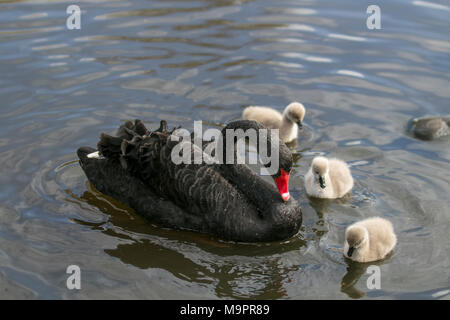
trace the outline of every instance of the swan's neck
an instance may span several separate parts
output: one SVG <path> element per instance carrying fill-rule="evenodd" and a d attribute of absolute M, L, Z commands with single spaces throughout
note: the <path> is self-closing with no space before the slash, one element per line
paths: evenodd
<path fill-rule="evenodd" d="M 290 141 L 296 138 L 297 136 L 298 127 L 296 123 L 294 122 L 284 113 L 282 118 L 282 122 L 280 128 L 280 138 L 284 141 Z"/>
<path fill-rule="evenodd" d="M 267 149 L 265 150 L 272 150 L 272 143 L 275 143 L 274 146 L 278 146 L 278 150 L 279 155 L 278 159 L 280 164 L 284 160 L 288 160 L 288 157 L 291 157 L 290 152 L 286 145 L 276 137 L 273 137 L 269 130 L 266 135 L 262 135 L 265 137 L 266 141 L 259 141 L 263 137 L 258 133 L 262 129 L 267 130 L 267 128 L 263 126 L 259 123 L 255 121 L 243 120 L 241 121 L 236 121 L 226 126 L 222 131 L 221 140 L 222 138 L 222 153 L 223 159 L 232 159 L 236 155 L 235 150 L 237 148 L 231 148 L 234 150 L 229 150 L 227 140 L 227 130 L 231 129 L 235 131 L 241 129 L 245 132 L 250 129 L 256 131 L 256 138 L 257 140 L 256 145 L 257 151 L 260 156 L 264 158 L 263 163 L 268 165 L 273 160 L 272 157 L 267 154 L 260 154 L 260 147 L 264 145 Z M 272 141 L 273 138 L 277 140 Z M 231 154 L 227 154 L 228 151 Z M 233 142 L 236 143 L 236 140 Z"/>
<path fill-rule="evenodd" d="M 277 201 L 281 201 L 280 196 L 273 185 L 265 181 L 260 177 L 252 172 L 248 166 L 236 164 L 224 164 L 220 166 L 226 179 L 237 187 L 252 202 L 258 207 L 267 204 L 268 199 L 271 199 L 271 202 Z M 267 144 L 267 150 L 272 150 L 272 143 L 278 146 L 278 155 L 279 165 L 288 163 L 292 163 L 292 155 L 286 145 L 276 137 L 271 135 L 269 131 L 266 137 L 267 141 L 259 141 L 261 137 L 259 131 L 266 128 L 256 121 L 243 120 L 241 121 L 236 121 L 227 125 L 222 131 L 223 153 L 223 159 L 227 159 L 227 141 L 226 130 L 231 129 L 235 130 L 240 129 L 244 130 L 253 129 L 257 131 L 257 151 L 260 152 L 260 144 Z M 264 164 L 268 169 L 272 161 L 266 162 L 262 159 Z M 264 155 L 259 154 L 261 158 L 268 158 L 270 161 L 272 156 Z"/>
<path fill-rule="evenodd" d="M 324 198 L 334 197 L 334 189 L 328 174 L 324 176 L 326 188 L 322 189 L 320 185 L 319 179 L 314 174 L 313 183 L 314 187 L 313 187 L 317 195 Z"/>

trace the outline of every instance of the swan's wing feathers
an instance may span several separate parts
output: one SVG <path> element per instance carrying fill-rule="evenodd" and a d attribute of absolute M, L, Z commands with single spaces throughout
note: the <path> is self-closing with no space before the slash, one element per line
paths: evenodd
<path fill-rule="evenodd" d="M 242 197 L 241 193 L 226 180 L 218 171 L 215 165 L 199 165 L 192 164 L 188 165 L 177 165 L 174 170 L 175 176 L 169 180 L 163 181 L 162 187 L 170 193 L 171 200 L 178 206 L 197 217 L 202 217 L 203 224 L 202 228 L 209 230 L 213 229 L 218 236 L 224 238 L 230 237 L 230 233 L 236 233 L 232 236 L 235 238 L 247 232 L 248 224 L 258 226 L 258 218 L 253 212 L 254 208 L 246 201 Z M 242 219 L 236 219 L 237 214 Z"/>
<path fill-rule="evenodd" d="M 97 147 L 101 155 L 107 158 L 112 159 L 118 159 L 121 152 L 122 142 L 125 140 L 119 137 L 114 137 L 103 133 L 100 135 L 100 139 L 97 145 Z"/>
<path fill-rule="evenodd" d="M 119 159 L 121 155 L 129 153 L 129 144 L 125 143 L 125 141 L 128 142 L 132 141 L 136 144 L 136 141 L 149 134 L 150 132 L 145 126 L 141 120 L 137 119 L 133 121 L 128 120 L 122 125 L 121 125 L 117 131 L 116 136 L 111 136 L 104 133 L 101 134 L 100 139 L 97 145 L 100 154 L 107 158 L 112 159 Z"/>
<path fill-rule="evenodd" d="M 118 161 L 125 170 L 138 177 L 144 180 L 148 179 L 154 171 L 160 169 L 160 153 L 162 146 L 166 144 L 170 133 L 167 128 L 167 124 L 163 119 L 158 129 L 152 132 L 147 129 L 141 120 L 137 119 L 133 121 L 127 121 L 119 128 L 115 137 L 102 133 L 99 141 L 97 145 L 100 155 L 112 161 Z"/>
<path fill-rule="evenodd" d="M 149 131 L 145 126 L 141 120 L 137 119 L 133 121 L 129 120 L 127 121 L 122 125 L 120 126 L 116 134 L 116 136 L 123 139 L 130 140 L 137 135 L 142 136 L 149 134 Z"/>
<path fill-rule="evenodd" d="M 177 139 L 173 142 L 170 135 L 174 130 L 169 131 L 167 124 L 164 120 L 160 122 L 160 127 L 154 131 L 148 131 L 140 120 L 134 121 L 128 121 L 119 128 L 120 137 L 115 137 L 105 134 L 101 135 L 98 147 L 100 154 L 109 160 L 119 162 L 122 168 L 151 188 L 157 195 L 171 199 L 176 203 L 186 207 L 200 205 L 204 202 L 203 195 L 203 180 L 208 180 L 207 176 L 200 179 L 198 175 L 202 174 L 201 165 L 175 164 L 172 160 L 172 150 L 179 142 L 191 144 L 189 149 L 191 161 L 195 158 L 193 153 L 202 152 L 202 148 L 196 148 L 193 144 Z M 194 195 L 194 188 L 199 188 Z"/>

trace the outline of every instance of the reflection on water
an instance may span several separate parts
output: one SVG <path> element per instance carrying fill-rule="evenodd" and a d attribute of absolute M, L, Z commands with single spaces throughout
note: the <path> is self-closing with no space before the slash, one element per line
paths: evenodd
<path fill-rule="evenodd" d="M 106 254 L 119 259 L 126 264 L 132 265 L 140 269 L 161 268 L 180 279 L 201 284 L 214 284 L 217 297 L 251 298 L 266 299 L 281 298 L 286 295 L 283 285 L 283 281 L 289 281 L 289 271 L 296 270 L 297 266 L 283 266 L 277 254 L 279 250 L 276 243 L 258 244 L 240 244 L 221 241 L 210 236 L 193 232 L 165 230 L 154 226 L 154 234 L 158 235 L 159 239 L 134 236 L 130 236 L 128 232 L 148 232 L 148 223 L 144 222 L 135 215 L 132 209 L 126 207 L 113 199 L 98 192 L 89 182 L 86 190 L 79 198 L 69 190 L 65 191 L 72 197 L 74 202 L 85 202 L 98 208 L 107 215 L 108 220 L 99 222 L 90 222 L 78 219 L 73 219 L 77 223 L 102 232 L 109 236 L 131 240 L 125 244 L 119 244 L 116 248 L 104 250 Z M 301 239 L 297 238 L 284 242 L 284 250 L 299 250 L 306 244 Z M 204 253 L 200 260 L 189 256 L 197 254 L 200 247 Z M 258 261 L 243 260 L 243 255 Z M 261 259 L 265 265 L 260 267 Z M 216 283 L 215 278 L 221 279 Z M 134 222 L 137 217 L 139 223 Z M 206 260 L 210 262 L 205 265 Z"/>
<path fill-rule="evenodd" d="M 53 299 L 114 298 L 236 298 L 247 299 L 448 298 L 450 269 L 449 219 L 450 151 L 447 138 L 423 143 L 408 132 L 411 118 L 449 113 L 449 67 L 450 39 L 447 33 L 449 7 L 440 1 L 391 1 L 381 3 L 382 29 L 372 31 L 365 29 L 365 7 L 352 1 L 259 1 L 243 0 L 185 1 L 81 1 L 81 30 L 66 30 L 66 1 L 10 1 L 0 3 L 0 55 L 2 112 L 0 116 L 0 279 L 0 297 Z M 203 120 L 204 127 L 218 127 L 239 118 L 246 105 L 270 105 L 281 111 L 290 101 L 300 101 L 307 107 L 305 124 L 297 142 L 289 146 L 294 154 L 294 171 L 291 177 L 291 195 L 300 202 L 304 216 L 300 233 L 287 241 L 258 244 L 231 243 L 193 232 L 168 230 L 151 224 L 130 209 L 92 189 L 77 162 L 75 151 L 80 145 L 94 146 L 101 132 L 112 133 L 123 120 L 139 118 L 155 129 L 161 118 L 192 131 L 194 120 Z M 347 261 L 342 254 L 345 228 L 356 220 L 377 215 L 393 221 L 399 244 L 390 258 L 376 264 L 381 268 L 381 290 L 369 290 L 366 285 L 368 266 Z M 304 192 L 304 177 L 315 155 L 338 157 L 350 163 L 356 186 L 346 198 L 332 201 L 307 198 Z M 65 289 L 66 269 L 69 264 L 79 264 L 83 275 L 81 291 L 73 292 Z"/>
<path fill-rule="evenodd" d="M 341 291 L 347 294 L 351 298 L 355 299 L 364 297 L 365 293 L 362 291 L 355 288 L 355 284 L 359 281 L 362 275 L 366 273 L 367 268 L 366 264 L 359 263 L 349 262 L 349 266 L 347 268 L 347 272 L 342 279 L 341 286 Z"/>
<path fill-rule="evenodd" d="M 351 260 L 345 257 L 345 260 L 347 264 L 347 272 L 342 279 L 341 284 L 341 292 L 345 293 L 349 297 L 355 299 L 361 298 L 365 296 L 365 291 L 359 289 L 355 287 L 356 285 L 361 279 L 364 274 L 367 274 L 367 269 L 371 266 L 380 266 L 385 263 L 387 263 L 392 254 L 391 252 L 384 260 L 368 263 L 358 263 Z M 363 279 L 367 280 L 365 285 L 360 286 L 367 290 L 368 284 L 369 279 Z M 369 274 L 375 274 L 372 270 Z M 380 282 L 382 281 L 380 276 Z"/>

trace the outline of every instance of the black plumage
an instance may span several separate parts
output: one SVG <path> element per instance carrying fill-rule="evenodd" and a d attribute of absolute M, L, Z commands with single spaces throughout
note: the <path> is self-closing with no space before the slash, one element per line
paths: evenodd
<path fill-rule="evenodd" d="M 89 180 L 99 191 L 116 199 L 130 207 L 153 222 L 165 227 L 193 230 L 211 234 L 226 240 L 249 242 L 282 240 L 290 237 L 297 233 L 301 225 L 302 216 L 298 203 L 292 199 L 284 203 L 274 185 L 263 180 L 245 164 L 175 164 L 171 158 L 172 149 L 179 143 L 171 138 L 173 131 L 169 131 L 165 121 L 161 121 L 160 128 L 154 131 L 149 131 L 140 120 L 126 122 L 120 127 L 115 137 L 102 133 L 97 147 L 103 158 L 90 158 L 86 156 L 97 150 L 83 146 L 77 150 L 80 164 Z M 292 155 L 287 147 L 280 140 L 280 168 L 289 173 L 292 166 Z M 241 128 L 245 130 L 251 128 L 258 130 L 265 127 L 256 122 L 244 120 L 231 123 L 222 130 Z M 275 176 L 280 174 L 280 169 Z"/>

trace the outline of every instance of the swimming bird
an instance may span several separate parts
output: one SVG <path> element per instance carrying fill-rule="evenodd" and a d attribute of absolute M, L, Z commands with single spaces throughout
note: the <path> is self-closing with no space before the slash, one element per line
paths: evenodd
<path fill-rule="evenodd" d="M 305 176 L 305 185 L 306 193 L 310 196 L 318 198 L 325 198 L 332 199 L 341 198 L 350 191 L 353 187 L 354 182 L 349 168 L 347 164 L 341 160 L 334 158 L 330 159 L 320 156 L 314 158 L 310 168 Z"/>
<path fill-rule="evenodd" d="M 258 121 L 266 127 L 272 129 L 279 129 L 279 136 L 282 141 L 286 143 L 296 139 L 298 135 L 298 127 L 302 128 L 302 124 L 305 114 L 305 108 L 301 103 L 293 102 L 287 106 L 282 114 L 276 110 L 268 107 L 252 106 L 245 108 L 242 115 L 243 119 Z"/>
<path fill-rule="evenodd" d="M 413 120 L 413 131 L 415 136 L 423 140 L 431 140 L 445 136 L 450 134 L 450 116 L 446 116 L 444 117 L 431 117 L 417 118 Z"/>
<path fill-rule="evenodd" d="M 393 249 L 397 243 L 397 239 L 391 222 L 380 217 L 373 217 L 354 223 L 347 228 L 345 233 L 344 256 L 358 262 L 370 262 L 380 260 L 386 257 Z"/>
<path fill-rule="evenodd" d="M 97 146 L 98 150 L 87 147 L 80 147 L 77 152 L 82 167 L 88 179 L 97 190 L 120 201 L 151 221 L 164 227 L 193 230 L 210 234 L 225 240 L 249 242 L 282 240 L 290 237 L 297 233 L 301 225 L 302 218 L 300 206 L 295 200 L 290 198 L 288 185 L 292 164 L 292 154 L 283 142 L 279 142 L 279 165 L 278 172 L 272 175 L 278 190 L 274 186 L 257 175 L 246 164 L 223 164 L 219 163 L 205 164 L 175 164 L 171 157 L 175 146 L 181 143 L 173 130 L 169 131 L 165 120 L 161 121 L 159 129 L 150 132 L 140 120 L 126 122 L 120 127 L 115 137 L 102 133 Z M 258 131 L 266 128 L 256 121 L 241 120 L 229 123 L 222 131 L 224 157 L 227 152 L 225 130 L 252 129 Z M 269 150 L 273 139 L 278 139 L 268 134 L 267 143 Z M 191 148 L 191 154 L 200 150 Z"/>

